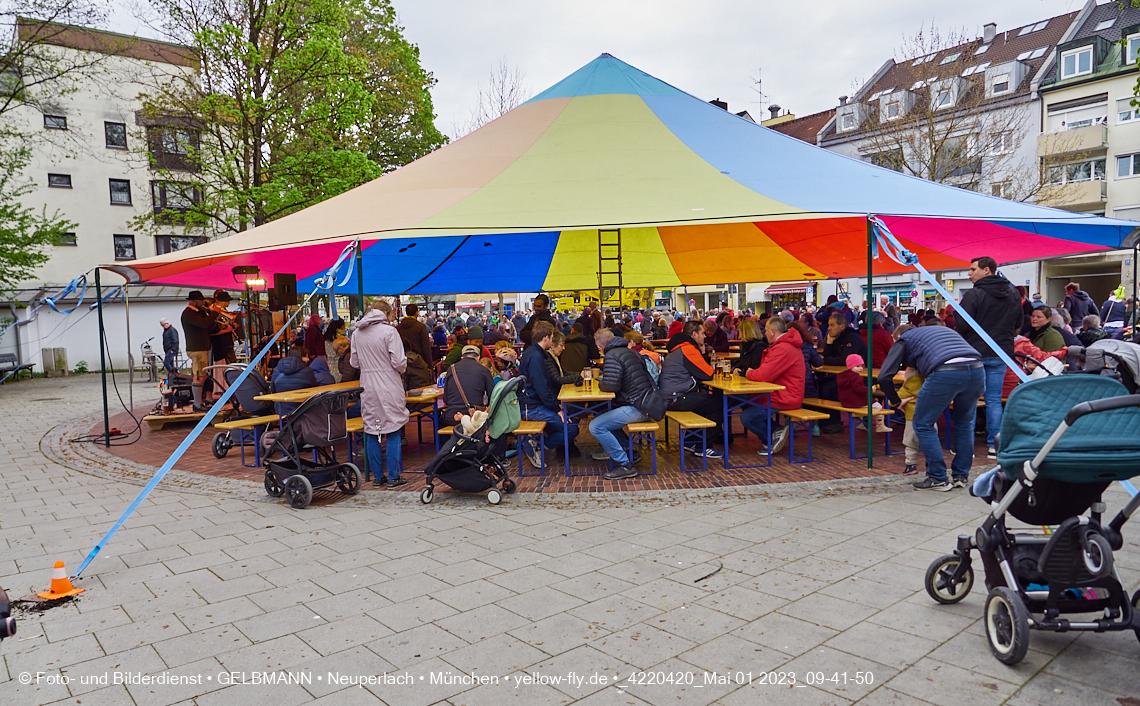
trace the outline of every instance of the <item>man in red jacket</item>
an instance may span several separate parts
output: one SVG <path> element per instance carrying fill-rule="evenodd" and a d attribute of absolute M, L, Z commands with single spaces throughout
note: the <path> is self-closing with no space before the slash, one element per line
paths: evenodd
<path fill-rule="evenodd" d="M 764 331 L 770 347 L 764 352 L 759 368 L 746 370 L 745 375 L 749 380 L 783 385 L 786 389 L 771 393 L 771 408 L 778 410 L 797 409 L 801 407 L 804 397 L 806 371 L 802 349 L 803 341 L 797 330 L 788 328 L 787 324 L 781 317 L 771 317 L 766 323 Z M 768 421 L 765 410 L 751 405 L 742 412 L 741 421 L 745 428 L 754 433 L 760 438 L 762 447 L 760 454 L 767 454 Z M 789 432 L 788 427 L 780 425 L 777 414 L 771 422 L 773 453 L 779 452 L 786 445 Z"/>

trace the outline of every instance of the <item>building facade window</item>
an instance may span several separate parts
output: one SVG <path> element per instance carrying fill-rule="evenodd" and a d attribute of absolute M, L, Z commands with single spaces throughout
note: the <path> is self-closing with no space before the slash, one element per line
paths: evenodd
<path fill-rule="evenodd" d="M 54 174 L 48 173 L 48 186 L 54 188 L 72 188 L 72 182 L 71 175 L 63 174 Z"/>
<path fill-rule="evenodd" d="M 198 132 L 187 128 L 164 126 L 149 128 L 147 132 L 148 145 L 153 168 L 177 171 L 197 171 L 197 165 L 195 157 L 199 142 Z"/>
<path fill-rule="evenodd" d="M 1135 65 L 1140 54 L 1140 34 L 1134 34 L 1127 37 L 1126 44 L 1126 60 L 1128 64 Z"/>
<path fill-rule="evenodd" d="M 1012 184 L 1006 180 L 1001 182 L 996 182 L 991 184 L 991 195 L 996 197 L 1008 199 L 1012 199 Z"/>
<path fill-rule="evenodd" d="M 156 238 L 156 252 L 160 255 L 181 250 L 207 242 L 207 238 L 203 236 L 158 235 Z"/>
<path fill-rule="evenodd" d="M 123 123 L 105 122 L 105 143 L 106 147 L 116 149 L 127 149 L 127 138 L 126 125 Z"/>
<path fill-rule="evenodd" d="M 903 151 L 900 149 L 878 153 L 870 156 L 870 161 L 873 165 L 899 172 L 903 172 L 904 166 Z"/>
<path fill-rule="evenodd" d="M 114 242 L 115 260 L 132 260 L 136 259 L 135 246 L 135 239 L 133 235 L 119 235 L 117 234 L 113 236 Z"/>
<path fill-rule="evenodd" d="M 185 214 L 201 201 L 201 191 L 193 185 L 174 181 L 155 181 L 151 183 L 154 214 L 156 222 L 167 224 L 184 225 L 186 221 Z"/>
<path fill-rule="evenodd" d="M 132 203 L 130 184 L 129 180 L 110 179 L 109 182 L 111 204 L 122 205 L 131 205 Z"/>
<path fill-rule="evenodd" d="M 1088 74 L 1092 73 L 1093 68 L 1092 63 L 1093 51 L 1093 47 L 1089 46 L 1062 53 L 1061 62 L 1061 78 L 1066 79 Z"/>
<path fill-rule="evenodd" d="M 1117 166 L 1117 178 L 1124 178 L 1136 176 L 1140 176 L 1140 154 L 1116 156 Z"/>
<path fill-rule="evenodd" d="M 1015 148 L 1014 131 L 1006 131 L 995 134 L 990 153 L 994 155 L 1004 154 L 1010 152 Z"/>
<path fill-rule="evenodd" d="M 1132 106 L 1133 98 L 1130 97 L 1117 100 L 1118 124 L 1140 120 L 1140 106 Z"/>
<path fill-rule="evenodd" d="M 941 109 L 953 106 L 953 93 L 948 89 L 938 90 L 934 99 L 934 104 L 936 109 Z"/>
<path fill-rule="evenodd" d="M 60 235 L 55 244 L 58 246 L 72 247 L 77 246 L 77 238 L 75 233 L 64 233 Z"/>
<path fill-rule="evenodd" d="M 44 127 L 50 129 L 67 130 L 67 118 L 63 116 L 48 115 L 44 114 Z"/>
<path fill-rule="evenodd" d="M 1061 165 L 1054 165 L 1047 167 L 1045 183 L 1049 185 L 1059 185 L 1089 181 L 1099 181 L 1105 179 L 1106 161 L 1103 157 Z"/>
<path fill-rule="evenodd" d="M 843 129 L 848 130 L 856 128 L 855 116 L 849 114 L 842 117 L 842 123 Z"/>
<path fill-rule="evenodd" d="M 1011 88 L 1010 76 L 1008 73 L 1000 75 L 994 77 L 992 85 L 992 93 L 995 95 L 1003 94 L 1009 92 Z"/>

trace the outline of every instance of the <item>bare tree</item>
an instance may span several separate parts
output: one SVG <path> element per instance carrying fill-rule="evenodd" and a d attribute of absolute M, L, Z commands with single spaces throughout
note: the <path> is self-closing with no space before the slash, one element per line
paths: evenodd
<path fill-rule="evenodd" d="M 1031 115 L 1024 95 L 1030 76 L 1021 77 L 1021 85 L 1016 85 L 1016 78 L 1007 74 L 990 75 L 982 40 L 970 36 L 963 30 L 943 32 L 933 27 L 923 28 L 901 44 L 895 66 L 887 72 L 877 85 L 891 84 L 862 99 L 867 112 L 860 137 L 860 151 L 871 163 L 933 181 L 1016 200 L 1032 200 L 1042 188 L 1044 171 L 1037 159 L 1020 153 L 1029 131 Z"/>
<path fill-rule="evenodd" d="M 462 129 L 462 134 L 470 133 L 522 104 L 530 97 L 530 88 L 524 84 L 525 73 L 517 67 L 509 67 L 504 56 L 500 58 L 495 68 L 491 71 L 487 87 L 480 86 L 477 103 L 466 124 Z"/>

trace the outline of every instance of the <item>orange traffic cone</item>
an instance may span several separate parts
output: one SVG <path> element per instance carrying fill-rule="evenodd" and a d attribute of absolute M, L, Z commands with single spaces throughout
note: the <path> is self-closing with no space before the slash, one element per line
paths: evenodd
<path fill-rule="evenodd" d="M 62 561 L 56 561 L 54 566 L 51 583 L 49 591 L 36 594 L 41 598 L 49 600 L 56 600 L 72 596 L 81 593 L 85 589 L 74 587 L 67 576 L 65 568 L 65 563 Z"/>

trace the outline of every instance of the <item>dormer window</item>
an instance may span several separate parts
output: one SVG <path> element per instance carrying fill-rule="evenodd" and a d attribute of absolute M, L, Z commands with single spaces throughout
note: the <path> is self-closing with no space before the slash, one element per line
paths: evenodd
<path fill-rule="evenodd" d="M 1140 54 L 1140 34 L 1134 34 L 1127 37 L 1126 44 L 1126 60 L 1128 65 L 1135 65 Z"/>
<path fill-rule="evenodd" d="M 1092 73 L 1093 46 L 1086 46 L 1062 54 L 1061 63 L 1061 79 L 1067 79 Z"/>
<path fill-rule="evenodd" d="M 900 108 L 899 103 L 888 103 L 887 108 L 886 115 L 887 119 L 895 119 L 899 116 Z"/>
<path fill-rule="evenodd" d="M 1008 92 L 1010 89 L 1010 76 L 1009 73 L 994 77 L 992 87 L 992 93 L 996 95 Z"/>
<path fill-rule="evenodd" d="M 935 98 L 935 108 L 940 109 L 952 106 L 952 92 L 948 89 L 943 89 L 945 90 L 938 91 Z"/>
<path fill-rule="evenodd" d="M 851 114 L 843 115 L 842 126 L 843 124 L 843 129 L 848 130 L 856 128 L 855 116 Z"/>

